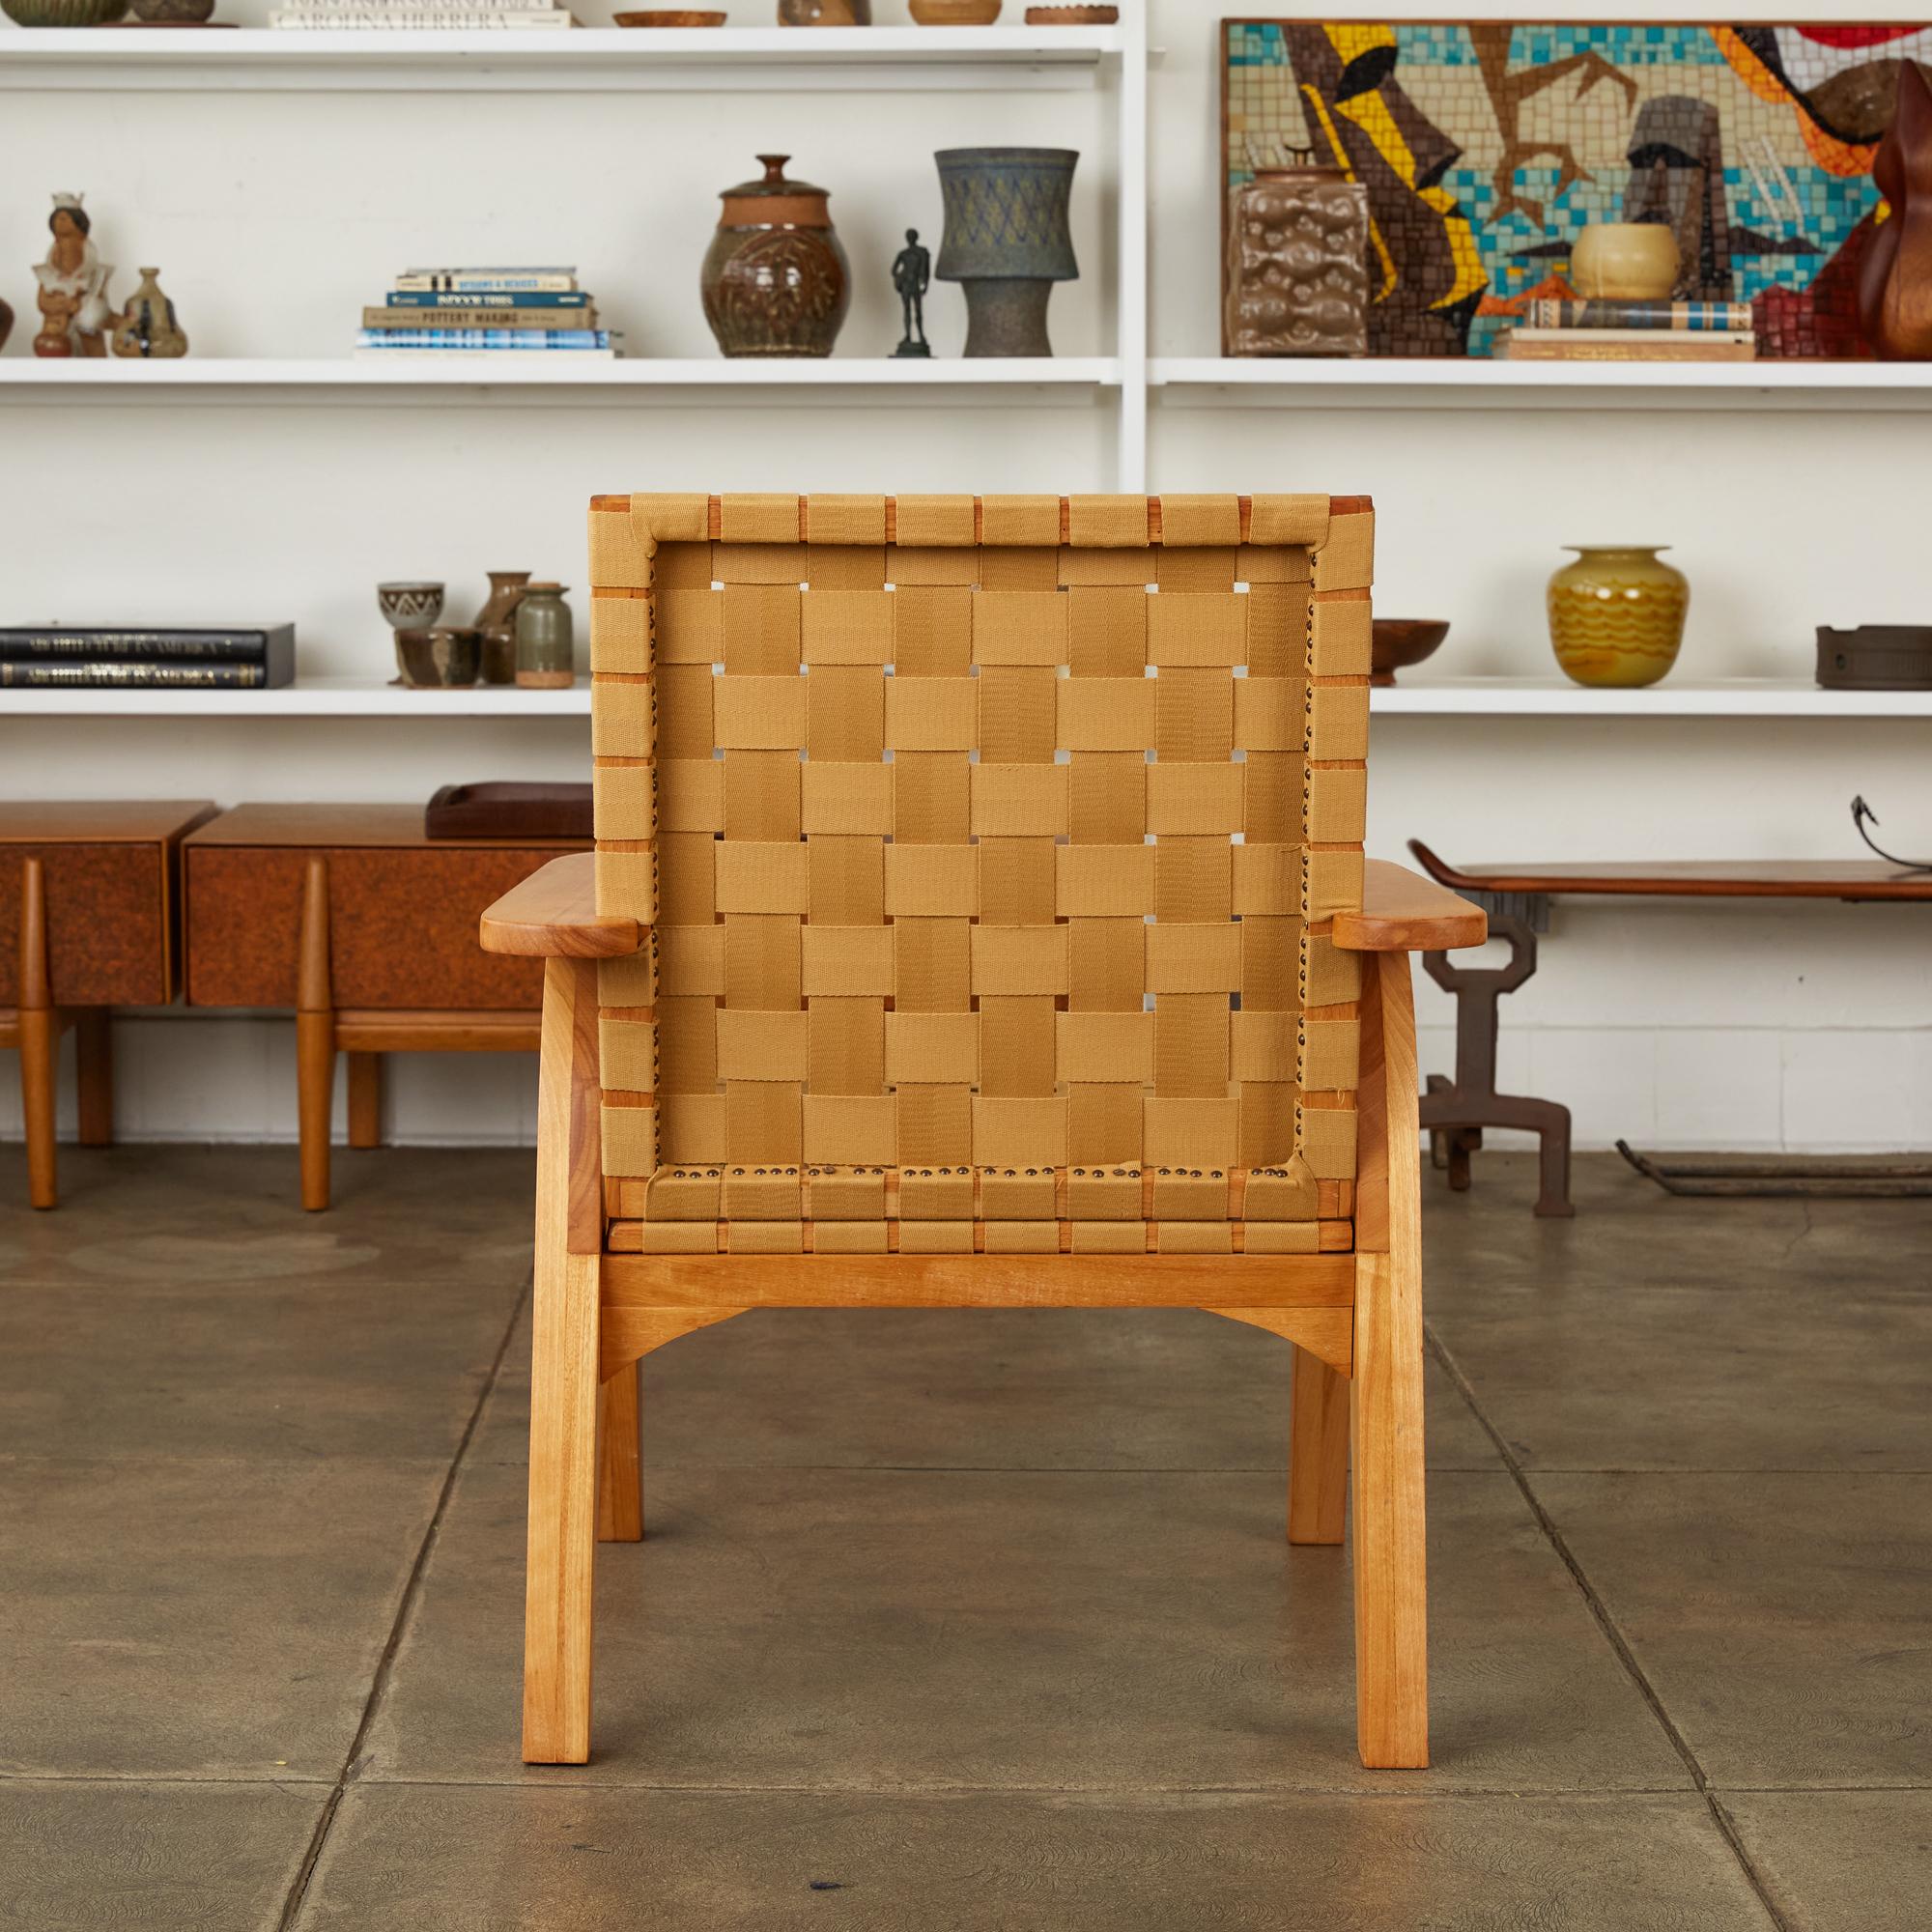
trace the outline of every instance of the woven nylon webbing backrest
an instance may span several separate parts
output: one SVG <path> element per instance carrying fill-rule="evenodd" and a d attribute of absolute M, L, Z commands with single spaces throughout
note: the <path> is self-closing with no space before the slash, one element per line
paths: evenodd
<path fill-rule="evenodd" d="M 1327 939 L 1331 915 L 1361 903 L 1373 518 L 1367 499 L 1298 497 L 853 497 L 639 496 L 593 502 L 591 627 L 599 906 L 649 924 L 644 952 L 600 967 L 603 1144 L 612 1244 L 650 1251 L 1308 1251 L 1347 1246 L 1354 1167 L 1358 964 Z"/>

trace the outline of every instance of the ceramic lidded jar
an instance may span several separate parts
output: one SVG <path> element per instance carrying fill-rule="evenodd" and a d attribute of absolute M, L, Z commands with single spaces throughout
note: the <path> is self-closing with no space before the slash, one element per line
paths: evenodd
<path fill-rule="evenodd" d="M 1232 197 L 1229 213 L 1225 326 L 1228 353 L 1236 356 L 1367 355 L 1369 210 L 1367 190 L 1338 168 L 1310 164 L 1262 169 Z"/>
<path fill-rule="evenodd" d="M 871 0 L 778 0 L 777 18 L 780 26 L 798 27 L 867 26 L 871 24 Z"/>
<path fill-rule="evenodd" d="M 789 156 L 760 155 L 765 176 L 722 192 L 721 221 L 702 264 L 700 288 L 707 322 L 725 356 L 822 357 L 829 355 L 846 314 L 850 293 L 849 266 L 831 220 L 828 190 L 787 178 L 782 171 Z"/>
<path fill-rule="evenodd" d="M 570 610 L 564 602 L 565 587 L 557 582 L 529 582 L 516 610 L 516 685 L 527 689 L 556 689 L 569 687 L 575 680 L 573 627 Z"/>
<path fill-rule="evenodd" d="M 1069 225 L 1070 188 L 1079 152 L 1054 149 L 984 148 L 939 151 L 935 154 L 944 205 L 944 234 L 934 276 L 963 283 L 968 312 L 967 357 L 1052 355 L 1045 317 L 1054 283 L 1079 278 Z"/>
<path fill-rule="evenodd" d="M 1565 546 L 1577 552 L 1576 559 L 1553 573 L 1547 590 L 1547 609 L 1552 647 L 1560 668 L 1577 684 L 1605 688 L 1634 688 L 1658 682 L 1672 668 L 1680 649 L 1690 596 L 1688 580 L 1679 570 L 1660 560 L 1660 546 Z"/>

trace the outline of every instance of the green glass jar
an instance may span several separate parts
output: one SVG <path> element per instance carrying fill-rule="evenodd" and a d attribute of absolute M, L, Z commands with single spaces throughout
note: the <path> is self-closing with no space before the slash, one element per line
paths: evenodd
<path fill-rule="evenodd" d="M 516 685 L 528 689 L 568 688 L 575 680 L 573 626 L 571 611 L 564 601 L 565 586 L 554 582 L 530 582 L 516 611 Z"/>

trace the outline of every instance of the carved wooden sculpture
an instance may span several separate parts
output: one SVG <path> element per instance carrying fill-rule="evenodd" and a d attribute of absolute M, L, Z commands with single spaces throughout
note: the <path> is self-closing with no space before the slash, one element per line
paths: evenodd
<path fill-rule="evenodd" d="M 1864 340 L 1882 359 L 1932 359 L 1932 88 L 1922 68 L 1911 60 L 1899 62 L 1894 115 L 1874 161 L 1873 179 L 1889 205 L 1889 216 L 1877 226 L 1860 267 L 1858 289 L 1860 324 Z"/>
<path fill-rule="evenodd" d="M 1188 1306 L 1285 1337 L 1295 1347 L 1291 1541 L 1340 1543 L 1351 1416 L 1359 1747 L 1369 1765 L 1426 1763 L 1417 1081 L 1407 952 L 1480 943 L 1481 912 L 1399 867 L 1363 863 L 1373 515 L 1364 497 L 847 497 L 638 496 L 591 507 L 596 855 L 554 862 L 484 915 L 486 948 L 545 957 L 524 1723 L 526 1759 L 581 1763 L 588 1754 L 591 1566 L 596 1540 L 640 1537 L 636 1362 L 667 1342 L 756 1306 Z"/>

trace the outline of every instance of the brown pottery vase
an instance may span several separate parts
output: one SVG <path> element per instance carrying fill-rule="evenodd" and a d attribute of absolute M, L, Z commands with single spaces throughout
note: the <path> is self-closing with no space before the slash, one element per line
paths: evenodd
<path fill-rule="evenodd" d="M 481 681 L 490 685 L 511 685 L 516 679 L 516 637 L 515 614 L 530 577 L 529 571 L 492 571 L 488 573 L 490 594 L 473 622 L 482 639 Z"/>
<path fill-rule="evenodd" d="M 1857 289 L 1861 334 L 1881 359 L 1932 359 L 1932 89 L 1921 67 L 1910 60 L 1898 63 L 1895 114 L 1875 157 L 1871 178 L 1889 204 L 1889 216 L 1877 227 L 1860 264 Z"/>
<path fill-rule="evenodd" d="M 846 314 L 850 293 L 849 267 L 829 214 L 827 190 L 787 178 L 782 171 L 789 156 L 760 155 L 764 177 L 723 191 L 720 224 L 702 264 L 700 289 L 706 320 L 725 356 L 822 357 L 829 355 Z"/>

